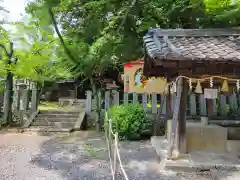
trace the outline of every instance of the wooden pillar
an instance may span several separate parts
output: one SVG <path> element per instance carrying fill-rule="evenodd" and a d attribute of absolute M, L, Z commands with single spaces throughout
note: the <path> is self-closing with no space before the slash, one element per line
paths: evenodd
<path fill-rule="evenodd" d="M 172 114 L 171 103 L 172 102 L 171 99 L 172 96 L 170 92 L 169 92 L 166 98 L 166 104 L 167 108 L 166 109 L 165 124 L 165 137 L 167 140 L 168 128 L 167 130 L 168 125 L 167 127 L 168 121 L 168 120 L 172 118 Z"/>
<path fill-rule="evenodd" d="M 157 94 L 156 93 L 152 93 L 151 95 L 152 105 L 152 112 L 153 114 L 157 114 L 158 109 L 157 106 Z"/>
<path fill-rule="evenodd" d="M 166 115 L 167 119 L 171 118 L 173 114 L 172 113 L 172 106 L 171 108 L 172 98 L 171 100 L 172 95 L 169 93 L 166 100 L 167 102 L 166 101 L 167 105 L 167 111 Z"/>
<path fill-rule="evenodd" d="M 180 108 L 178 122 L 178 132 L 177 147 L 178 149 L 176 150 L 180 153 L 178 154 L 185 154 L 186 152 L 186 109 L 187 105 L 188 91 L 188 84 L 186 79 L 182 79 L 182 85 L 180 84 L 178 85 L 183 87 L 182 88 L 180 104 Z"/>
<path fill-rule="evenodd" d="M 138 94 L 137 93 L 133 93 L 133 104 L 138 104 Z"/>
<path fill-rule="evenodd" d="M 208 117 L 209 121 L 210 119 L 210 118 L 213 114 L 213 100 L 211 99 L 207 99 L 207 105 Z"/>
<path fill-rule="evenodd" d="M 172 158 L 172 154 L 174 149 L 175 139 L 176 141 L 176 149 L 178 154 L 185 154 L 186 152 L 186 108 L 187 102 L 188 88 L 186 80 L 182 78 L 179 78 L 177 84 L 177 94 L 176 99 L 174 105 L 173 117 L 172 122 L 171 135 L 169 145 L 168 154 L 168 158 Z"/>
<path fill-rule="evenodd" d="M 148 103 L 148 97 L 146 93 L 143 93 L 142 96 L 142 104 L 143 108 L 145 111 L 146 113 L 148 109 L 147 105 Z"/>

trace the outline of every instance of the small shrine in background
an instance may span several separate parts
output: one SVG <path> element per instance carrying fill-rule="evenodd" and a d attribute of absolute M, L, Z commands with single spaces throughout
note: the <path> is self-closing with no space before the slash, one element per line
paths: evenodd
<path fill-rule="evenodd" d="M 188 153 L 192 151 L 206 151 L 222 153 L 226 153 L 227 139 L 227 128 L 216 125 L 210 125 L 207 119 L 211 119 L 213 111 L 213 99 L 219 98 L 220 94 L 229 95 L 239 92 L 240 88 L 240 28 L 232 29 L 160 29 L 151 29 L 143 39 L 144 43 L 144 53 L 145 51 L 143 72 L 144 78 L 148 79 L 152 77 L 165 77 L 167 81 L 166 88 L 162 89 L 163 85 L 154 81 L 154 86 L 163 92 L 164 90 L 175 95 L 173 112 L 166 117 L 173 117 L 168 120 L 167 134 L 168 146 L 168 158 L 180 158 L 182 154 Z M 206 114 L 201 114 L 201 122 L 191 123 L 187 123 L 186 119 L 187 101 L 188 95 L 193 93 L 204 94 L 203 98 L 200 103 L 207 103 L 207 110 Z M 131 73 L 125 72 L 129 77 L 133 78 L 135 73 L 139 67 L 136 67 Z M 171 97 L 167 96 L 167 104 L 171 102 Z M 129 91 L 133 90 L 129 79 Z M 150 90 L 143 88 L 142 92 Z M 133 67 L 130 63 L 129 71 Z"/>
<path fill-rule="evenodd" d="M 150 77 L 146 78 L 143 74 L 143 69 L 144 61 L 142 60 L 136 60 L 138 61 L 133 61 L 126 64 L 124 64 L 124 72 L 123 76 L 124 82 L 124 92 L 135 93 L 148 93 L 148 94 L 152 93 L 156 93 L 161 94 L 165 92 L 166 84 L 167 86 L 166 79 L 162 77 Z"/>

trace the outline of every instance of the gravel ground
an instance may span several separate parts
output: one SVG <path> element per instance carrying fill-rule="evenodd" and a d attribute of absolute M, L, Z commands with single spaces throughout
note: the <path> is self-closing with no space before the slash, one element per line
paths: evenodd
<path fill-rule="evenodd" d="M 106 145 L 102 138 L 93 133 L 86 132 L 71 135 L 43 136 L 31 134 L 16 134 L 10 133 L 0 134 L 0 180 L 111 180 L 107 149 L 106 150 Z M 144 141 L 142 142 L 121 142 L 120 152 L 123 163 L 130 180 L 189 180 L 193 179 L 204 180 L 211 180 L 209 173 L 179 173 L 162 170 L 158 162 L 156 154 L 151 146 L 149 141 Z M 118 180 L 124 179 L 119 169 L 118 170 Z"/>

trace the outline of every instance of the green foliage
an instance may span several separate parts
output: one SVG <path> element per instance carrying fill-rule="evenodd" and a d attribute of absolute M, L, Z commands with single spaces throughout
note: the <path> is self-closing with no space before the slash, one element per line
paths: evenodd
<path fill-rule="evenodd" d="M 146 114 L 143 109 L 141 105 L 137 104 L 127 104 L 129 105 L 125 105 L 115 106 L 110 109 L 109 108 L 108 115 L 111 120 L 112 118 L 113 131 L 116 132 L 116 130 L 119 134 L 120 139 L 135 140 L 141 139 L 142 138 L 147 135 L 150 135 L 151 124 L 150 120 L 146 117 Z"/>
<path fill-rule="evenodd" d="M 139 0 L 135 1 L 129 0 L 122 1 L 110 0 L 102 0 L 98 1 L 94 0 L 85 1 L 73 0 L 45 0 L 41 1 L 37 0 L 32 0 L 28 5 L 26 9 L 29 14 L 34 17 L 40 26 L 47 26 L 52 24 L 51 16 L 48 10 L 52 10 L 58 26 L 61 27 L 61 33 L 64 38 L 66 46 L 70 53 L 67 53 L 60 45 L 56 50 L 56 55 L 69 69 L 74 70 L 76 75 L 81 75 L 92 78 L 100 75 L 108 68 L 118 67 L 124 62 L 136 59 L 142 56 L 142 37 L 150 27 L 155 27 L 158 25 L 162 28 L 205 28 L 224 27 L 238 25 L 239 19 L 239 1 L 236 1 L 236 4 L 231 4 L 231 0 L 150 0 Z M 70 60 L 74 57 L 74 63 Z"/>
<path fill-rule="evenodd" d="M 59 62 L 57 57 L 55 54 L 56 48 L 58 45 L 57 41 L 58 39 L 53 36 L 53 32 L 52 28 L 48 26 L 42 27 L 33 18 L 29 18 L 27 22 L 23 23 L 15 23 L 14 25 L 16 29 L 15 33 L 12 34 L 14 41 L 18 46 L 15 50 L 14 54 L 18 60 L 17 64 L 10 66 L 11 70 L 15 75 L 17 77 L 30 79 L 34 81 L 41 82 L 48 80 L 48 81 L 55 80 L 59 78 L 67 78 L 71 77 L 71 73 Z"/>
<path fill-rule="evenodd" d="M 4 81 L 0 81 L 0 93 L 3 93 L 4 91 Z"/>

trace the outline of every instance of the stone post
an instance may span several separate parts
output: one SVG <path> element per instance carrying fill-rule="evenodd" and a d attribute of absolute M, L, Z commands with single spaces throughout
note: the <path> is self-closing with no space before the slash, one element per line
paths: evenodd
<path fill-rule="evenodd" d="M 36 83 L 32 83 L 31 86 L 32 95 L 31 102 L 31 110 L 32 112 L 36 112 L 38 107 L 38 100 L 37 95 L 38 97 L 38 92 L 37 88 Z"/>

